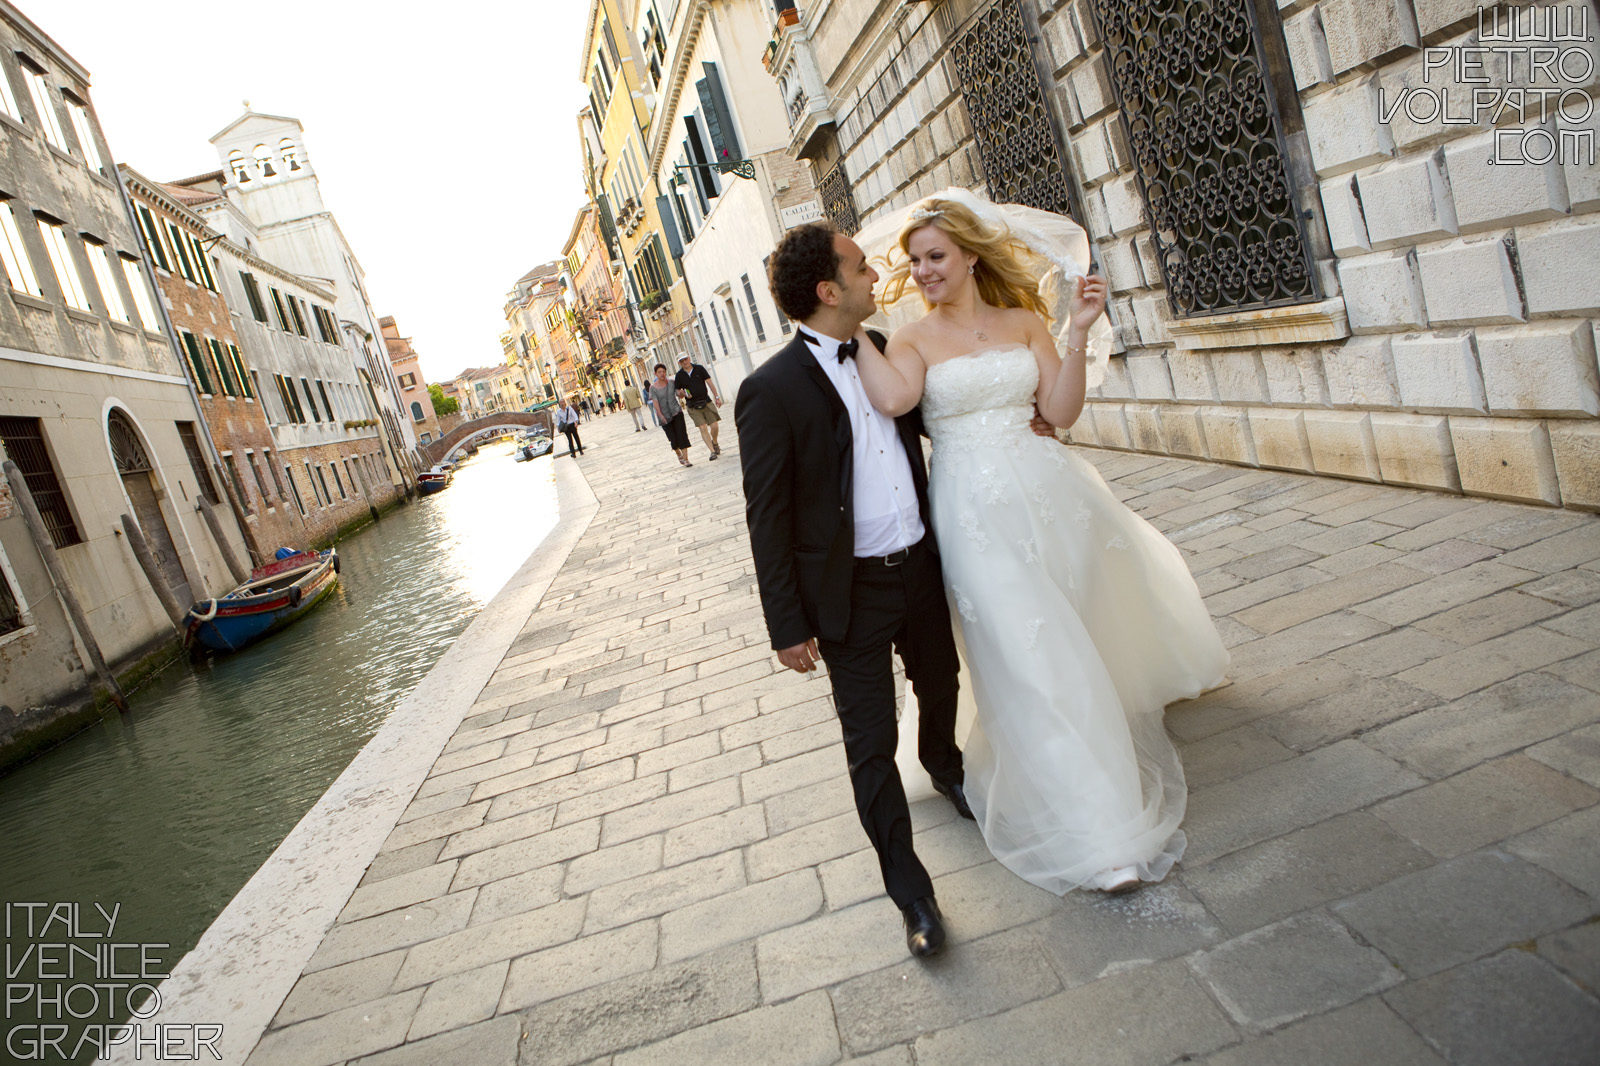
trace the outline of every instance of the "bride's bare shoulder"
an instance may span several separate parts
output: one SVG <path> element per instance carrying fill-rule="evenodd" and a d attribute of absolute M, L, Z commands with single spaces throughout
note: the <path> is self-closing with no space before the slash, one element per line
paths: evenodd
<path fill-rule="evenodd" d="M 1035 327 L 1043 328 L 1044 324 L 1039 315 L 1033 311 L 1026 308 L 1015 307 L 1002 309 L 1003 321 L 1006 325 L 1016 328 L 1019 332 L 1031 330 Z"/>
<path fill-rule="evenodd" d="M 888 340 L 890 348 L 900 351 L 910 351 L 921 352 L 929 336 L 923 320 L 916 320 L 895 330 Z"/>

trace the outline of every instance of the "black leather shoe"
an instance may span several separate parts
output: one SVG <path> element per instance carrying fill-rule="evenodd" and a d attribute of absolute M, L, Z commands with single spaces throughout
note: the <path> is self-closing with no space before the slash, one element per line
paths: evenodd
<path fill-rule="evenodd" d="M 907 945 L 912 955 L 921 958 L 931 957 L 942 949 L 946 936 L 939 909 L 932 896 L 920 898 L 902 909 L 906 932 Z"/>
<path fill-rule="evenodd" d="M 949 799 L 960 816 L 969 820 L 976 820 L 966 798 L 962 784 L 945 785 L 935 781 L 933 785 L 935 791 Z"/>

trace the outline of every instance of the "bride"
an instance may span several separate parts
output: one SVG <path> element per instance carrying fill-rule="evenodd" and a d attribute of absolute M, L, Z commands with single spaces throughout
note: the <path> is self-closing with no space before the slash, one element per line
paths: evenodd
<path fill-rule="evenodd" d="M 1060 217 L 1011 205 L 992 205 L 958 189 L 915 204 L 897 230 L 883 302 L 892 306 L 913 285 L 929 310 L 894 334 L 882 353 L 859 331 L 858 373 L 874 406 L 894 417 L 920 405 L 932 448 L 929 501 L 949 598 L 976 699 L 977 716 L 966 745 L 966 795 L 989 848 L 999 861 L 1030 882 L 1062 895 L 1080 885 L 1118 893 L 1164 877 L 1183 852 L 1186 788 L 1181 764 L 1162 722 L 1164 705 L 1221 683 L 1229 659 L 1177 548 L 1115 498 L 1091 463 L 1029 430 L 1035 410 L 1056 427 L 1068 427 L 1081 415 L 1089 379 L 1104 371 L 1089 355 L 1091 329 L 1105 310 L 1106 281 L 1081 274 L 1068 251 L 1075 225 Z M 1061 347 L 1046 322 L 1053 310 Z"/>

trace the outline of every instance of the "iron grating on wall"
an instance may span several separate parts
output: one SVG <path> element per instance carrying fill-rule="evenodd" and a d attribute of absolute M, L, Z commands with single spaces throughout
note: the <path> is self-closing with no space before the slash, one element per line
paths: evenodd
<path fill-rule="evenodd" d="M 1090 0 L 1106 50 L 1110 76 L 1134 159 L 1135 171 L 1174 315 L 1181 318 L 1309 302 L 1321 298 L 1304 230 L 1294 202 L 1278 114 L 1251 0 Z"/>
<path fill-rule="evenodd" d="M 1016 0 L 1002 0 L 974 17 L 950 48 L 950 58 L 969 114 L 990 198 L 995 203 L 1015 203 L 1064 214 L 1073 214 L 1071 196 L 1041 81 L 1029 45 L 1029 33 Z"/>

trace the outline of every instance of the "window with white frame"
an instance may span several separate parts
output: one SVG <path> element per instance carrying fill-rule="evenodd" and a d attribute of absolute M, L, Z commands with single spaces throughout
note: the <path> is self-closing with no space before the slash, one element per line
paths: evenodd
<path fill-rule="evenodd" d="M 742 276 L 742 283 L 746 299 L 747 306 L 757 337 L 758 342 L 766 342 L 766 333 L 761 320 L 749 274 L 745 272 Z"/>
<path fill-rule="evenodd" d="M 0 634 L 11 632 L 24 627 L 24 612 L 20 605 L 20 599 L 11 588 L 9 568 L 0 565 Z"/>
<path fill-rule="evenodd" d="M 21 122 L 21 115 L 9 76 L 5 69 L 4 64 L 0 62 L 0 109 L 11 119 Z"/>
<path fill-rule="evenodd" d="M 131 324 L 131 320 L 117 284 L 110 251 L 104 244 L 85 238 L 86 252 L 107 312 L 114 320 Z"/>
<path fill-rule="evenodd" d="M 172 264 L 159 229 L 151 212 L 144 204 L 137 204 L 136 208 L 139 224 L 144 236 L 147 249 L 153 262 L 163 270 L 172 271 Z"/>
<path fill-rule="evenodd" d="M 54 107 L 49 85 L 44 72 L 30 61 L 23 60 L 22 69 L 31 97 L 47 140 L 52 146 L 64 152 L 68 151 L 64 132 L 61 126 L 59 116 Z"/>
<path fill-rule="evenodd" d="M 46 250 L 65 300 L 70 307 L 87 312 L 91 310 L 84 281 L 73 258 L 64 225 L 38 215 L 37 220 L 43 237 Z"/>
<path fill-rule="evenodd" d="M 163 220 L 176 259 L 178 270 L 186 280 L 199 284 L 199 275 L 190 256 L 189 250 L 185 246 L 184 235 L 174 223 L 169 220 Z"/>
<path fill-rule="evenodd" d="M 87 107 L 84 103 L 69 95 L 64 94 L 69 117 L 83 157 L 92 171 L 107 174 L 106 168 L 95 138 Z"/>
<path fill-rule="evenodd" d="M 126 256 L 119 256 L 122 271 L 131 293 L 143 328 L 152 332 L 159 332 L 160 325 L 145 277 L 137 260 Z"/>
<path fill-rule="evenodd" d="M 43 297 L 44 293 L 35 274 L 30 257 L 23 243 L 15 211 L 10 201 L 0 201 L 0 259 L 4 265 L 8 279 L 12 288 L 32 296 Z"/>

